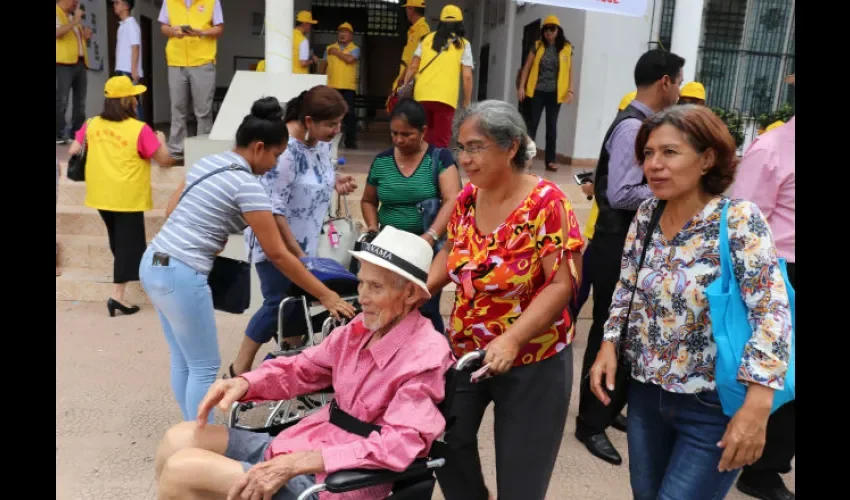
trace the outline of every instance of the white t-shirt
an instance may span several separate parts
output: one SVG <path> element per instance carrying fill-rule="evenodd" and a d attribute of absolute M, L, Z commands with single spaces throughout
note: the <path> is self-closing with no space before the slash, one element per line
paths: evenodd
<path fill-rule="evenodd" d="M 465 41 L 462 55 L 461 59 L 461 63 L 463 66 L 467 66 L 474 69 L 474 63 L 473 56 L 471 50 L 471 44 L 467 41 Z M 421 58 L 422 50 L 422 46 L 420 41 L 413 55 Z M 422 62 L 421 60 L 420 65 L 429 63 L 429 61 Z"/>
<path fill-rule="evenodd" d="M 303 61 L 310 59 L 310 53 L 309 40 L 305 39 L 300 42 L 299 48 L 299 60 Z"/>
<path fill-rule="evenodd" d="M 131 16 L 120 22 L 117 33 L 115 70 L 130 73 L 132 69 L 132 48 L 135 44 L 139 46 L 138 64 L 137 68 L 139 77 L 143 77 L 141 46 L 141 33 L 139 25 L 135 18 Z"/>

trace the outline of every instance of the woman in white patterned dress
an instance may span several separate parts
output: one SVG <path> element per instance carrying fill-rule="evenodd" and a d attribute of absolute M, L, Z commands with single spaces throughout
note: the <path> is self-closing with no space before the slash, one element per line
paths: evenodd
<path fill-rule="evenodd" d="M 287 247 L 299 258 L 316 256 L 318 241 L 325 218 L 328 213 L 333 191 L 346 195 L 357 187 L 351 176 L 336 176 L 335 165 L 331 164 L 331 141 L 340 131 L 340 124 L 347 111 L 347 105 L 343 97 L 336 90 L 322 85 L 303 92 L 287 104 L 285 119 L 289 129 L 290 136 L 286 151 L 281 156 L 276 167 L 260 179 L 271 199 L 272 211 Z M 252 245 L 253 235 L 249 229 L 244 235 L 260 281 L 264 302 L 249 322 L 238 355 L 228 371 L 232 377 L 250 370 L 259 347 L 273 338 L 277 328 L 279 304 L 285 297 L 291 282 L 269 262 L 258 245 Z"/>

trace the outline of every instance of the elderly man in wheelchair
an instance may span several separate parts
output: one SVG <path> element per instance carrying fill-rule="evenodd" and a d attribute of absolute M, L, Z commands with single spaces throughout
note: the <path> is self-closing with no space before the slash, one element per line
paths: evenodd
<path fill-rule="evenodd" d="M 256 369 L 235 378 L 217 381 L 200 404 L 197 422 L 179 423 L 167 431 L 157 451 L 156 466 L 160 499 L 220 498 L 253 500 L 318 499 L 318 492 L 341 493 L 330 498 L 373 500 L 397 495 L 398 487 L 426 477 L 425 489 L 418 488 L 416 498 L 431 498 L 433 470 L 444 462 L 430 459 L 433 445 L 445 429 L 446 378 L 451 376 L 454 359 L 448 342 L 416 308 L 429 295 L 425 284 L 432 257 L 431 247 L 418 236 L 388 227 L 353 255 L 361 262 L 358 293 L 363 312 L 346 325 L 336 328 L 324 342 L 293 355 L 267 360 Z M 208 414 L 215 406 L 226 413 L 234 402 L 284 400 L 324 389 L 332 385 L 336 400 L 275 435 L 206 424 Z"/>

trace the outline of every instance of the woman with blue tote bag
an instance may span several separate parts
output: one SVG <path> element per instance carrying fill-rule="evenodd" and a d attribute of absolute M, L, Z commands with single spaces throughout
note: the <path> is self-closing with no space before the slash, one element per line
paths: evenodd
<path fill-rule="evenodd" d="M 725 498 L 741 467 L 754 463 L 763 452 L 768 418 L 775 404 L 785 397 L 792 346 L 792 314 L 782 269 L 767 222 L 755 204 L 722 196 L 733 181 L 737 163 L 735 144 L 724 123 L 704 106 L 682 105 L 661 112 L 645 120 L 636 138 L 635 152 L 655 197 L 640 204 L 625 243 L 621 276 L 613 296 L 602 347 L 590 372 L 592 391 L 606 405 L 617 383 L 628 386 L 628 439 L 631 486 L 635 500 L 679 499 L 710 500 Z M 744 317 L 748 331 L 734 330 L 735 337 L 745 339 L 730 359 L 730 342 L 723 337 L 734 334 L 731 327 Z M 727 308 L 718 310 L 710 293 L 719 285 Z M 730 404 L 729 379 L 739 393 Z"/>

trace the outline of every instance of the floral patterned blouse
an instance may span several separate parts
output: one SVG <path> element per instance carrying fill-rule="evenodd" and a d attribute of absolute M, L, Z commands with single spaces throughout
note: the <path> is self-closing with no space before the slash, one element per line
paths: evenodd
<path fill-rule="evenodd" d="M 271 198 L 272 214 L 285 216 L 295 238 L 307 256 L 316 256 L 318 242 L 324 221 L 327 217 L 335 184 L 336 174 L 330 160 L 331 142 L 318 142 L 311 148 L 291 136 L 286 150 L 280 157 L 276 166 L 260 178 L 261 183 Z M 250 247 L 253 241 L 253 263 L 267 260 L 260 245 L 256 243 L 249 227 L 245 232 L 246 246 Z"/>
<path fill-rule="evenodd" d="M 640 382 L 655 384 L 670 392 L 695 393 L 715 390 L 716 345 L 712 336 L 711 320 L 705 290 L 720 274 L 719 231 L 728 231 L 734 271 L 746 304 L 754 332 L 745 350 L 738 374 L 739 380 L 782 389 L 790 350 L 791 322 L 788 298 L 771 234 L 765 218 L 756 205 L 748 201 L 732 200 L 719 196 L 714 198 L 669 242 L 658 224 L 653 232 L 651 248 L 647 251 L 644 264 L 637 276 L 638 288 L 634 297 L 627 335 L 628 349 L 632 362 L 632 377 Z M 626 240 L 621 275 L 615 290 L 608 320 L 605 325 L 604 341 L 618 342 L 636 280 L 635 273 L 649 221 L 659 200 L 653 198 L 642 203 L 632 223 Z M 719 228 L 722 206 L 729 200 L 728 228 Z"/>
<path fill-rule="evenodd" d="M 551 181 L 539 179 L 538 185 L 515 211 L 489 235 L 482 235 L 476 227 L 475 214 L 476 187 L 470 183 L 459 194 L 448 228 L 448 239 L 454 242 L 447 261 L 448 276 L 457 284 L 454 307 L 448 329 L 454 351 L 459 356 L 476 349 L 484 349 L 492 339 L 504 333 L 529 305 L 547 282 L 542 263 L 545 256 L 556 254 L 555 271 L 562 264 L 566 251 L 580 251 L 583 243 L 578 223 L 565 194 Z M 547 359 L 568 346 L 574 337 L 574 326 L 566 308 L 563 314 L 545 331 L 521 348 L 514 365 L 519 366 Z M 573 283 L 577 280 L 575 268 L 569 260 Z M 567 218 L 566 224 L 562 224 L 561 207 Z M 563 234 L 563 225 L 568 228 L 567 235 Z"/>

